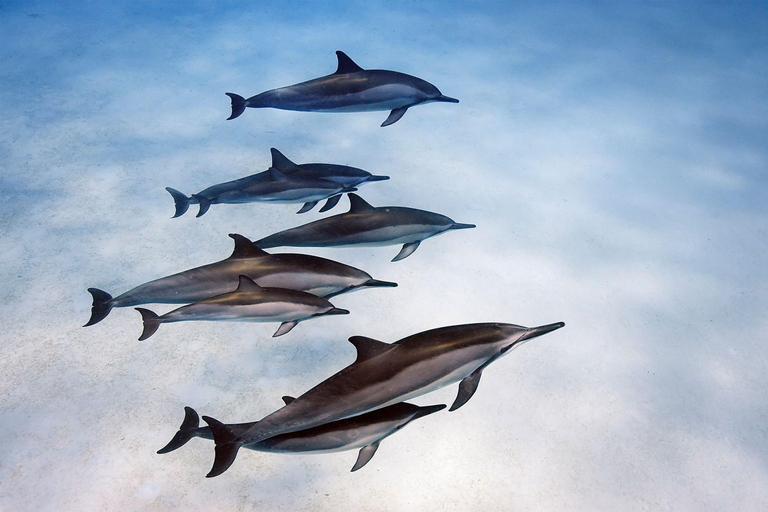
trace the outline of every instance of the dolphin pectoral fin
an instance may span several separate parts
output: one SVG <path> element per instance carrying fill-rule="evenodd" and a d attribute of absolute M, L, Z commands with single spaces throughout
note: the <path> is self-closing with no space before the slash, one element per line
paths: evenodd
<path fill-rule="evenodd" d="M 304 204 L 298 212 L 297 210 L 297 214 L 300 214 L 305 213 L 311 210 L 318 204 L 318 201 L 311 201 L 304 203 Z"/>
<path fill-rule="evenodd" d="M 407 257 L 413 253 L 417 249 L 420 244 L 420 241 L 404 244 L 402 248 L 398 254 L 390 261 L 394 262 L 399 261 Z"/>
<path fill-rule="evenodd" d="M 455 400 L 451 406 L 449 412 L 456 410 L 465 404 L 473 395 L 476 391 L 482 374 L 482 369 L 476 369 L 471 375 L 460 382 L 458 394 Z"/>
<path fill-rule="evenodd" d="M 241 446 L 232 430 L 225 425 L 211 417 L 203 416 L 202 418 L 210 427 L 215 443 L 215 459 L 212 468 L 206 477 L 211 478 L 219 475 L 226 471 L 233 463 Z"/>
<path fill-rule="evenodd" d="M 211 205 L 211 201 L 207 198 L 204 197 L 197 194 L 194 194 L 191 196 L 199 202 L 199 211 L 196 217 L 200 217 L 207 212 Z"/>
<path fill-rule="evenodd" d="M 171 194 L 175 204 L 175 215 L 171 218 L 176 218 L 181 216 L 188 210 L 190 203 L 190 199 L 186 195 L 181 192 L 170 187 L 166 187 L 166 191 L 167 191 Z"/>
<path fill-rule="evenodd" d="M 246 101 L 243 97 L 233 93 L 224 93 L 231 98 L 231 109 L 232 109 L 230 117 L 227 118 L 227 120 L 235 119 L 243 113 L 246 107 Z"/>
<path fill-rule="evenodd" d="M 195 431 L 199 426 L 199 417 L 195 410 L 190 407 L 185 407 L 185 417 L 178 431 L 167 445 L 158 451 L 157 454 L 164 454 L 176 450 L 185 444 L 196 435 Z"/>
<path fill-rule="evenodd" d="M 332 196 L 327 200 L 325 204 L 319 211 L 322 213 L 327 211 L 331 209 L 337 205 L 341 197 L 341 193 L 336 195 Z"/>
<path fill-rule="evenodd" d="M 113 307 L 112 301 L 113 297 L 108 293 L 95 288 L 88 288 L 88 292 L 92 295 L 93 299 L 90 319 L 83 327 L 93 325 L 104 319 L 110 312 Z"/>
<path fill-rule="evenodd" d="M 153 335 L 157 330 L 161 322 L 160 317 L 150 310 L 143 308 L 134 308 L 141 313 L 143 322 L 143 331 L 141 335 L 137 340 L 142 341 Z"/>
<path fill-rule="evenodd" d="M 292 321 L 290 322 L 284 322 L 280 325 L 278 329 L 273 335 L 273 337 L 277 337 L 285 334 L 292 330 L 298 323 L 297 321 Z"/>
<path fill-rule="evenodd" d="M 385 127 L 393 124 L 403 117 L 409 107 L 407 106 L 401 108 L 393 109 L 388 117 L 381 125 L 381 127 Z"/>
<path fill-rule="evenodd" d="M 368 463 L 372 458 L 376 452 L 379 446 L 380 440 L 370 444 L 363 447 L 359 452 L 357 460 L 350 472 L 354 472 L 360 469 Z"/>

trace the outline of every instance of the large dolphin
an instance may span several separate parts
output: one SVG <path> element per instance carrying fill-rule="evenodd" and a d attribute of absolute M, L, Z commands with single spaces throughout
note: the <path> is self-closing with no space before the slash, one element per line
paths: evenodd
<path fill-rule="evenodd" d="M 273 338 L 287 333 L 301 321 L 314 317 L 328 315 L 349 314 L 347 310 L 336 308 L 326 299 L 302 291 L 279 288 L 262 287 L 246 276 L 240 276 L 239 284 L 236 290 L 180 307 L 160 316 L 145 308 L 135 308 L 141 313 L 145 328 L 139 338 L 140 342 L 150 337 L 157 329 L 161 323 L 204 320 L 211 321 L 223 321 L 282 322 Z"/>
<path fill-rule="evenodd" d="M 409 403 L 398 403 L 366 414 L 321 425 L 306 430 L 280 435 L 242 447 L 256 451 L 278 453 L 329 453 L 355 449 L 360 449 L 357 460 L 351 471 L 357 471 L 370 461 L 383 439 L 393 434 L 415 420 L 446 408 L 443 404 L 420 407 Z M 185 407 L 185 417 L 178 431 L 171 441 L 156 453 L 163 454 L 177 449 L 194 437 L 213 439 L 217 430 L 219 438 L 243 433 L 253 426 L 256 422 L 224 425 L 212 418 L 204 417 L 211 427 L 199 427 L 199 419 L 197 413 L 191 407 Z M 288 405 L 294 398 L 286 396 L 282 398 Z"/>
<path fill-rule="evenodd" d="M 200 192 L 189 197 L 176 189 L 165 187 L 175 201 L 175 218 L 185 214 L 191 204 L 200 204 L 199 217 L 207 211 L 211 204 L 220 203 L 243 203 L 255 201 L 265 201 L 295 203 L 300 201 L 305 203 L 298 213 L 304 213 L 312 209 L 320 200 L 327 199 L 326 204 L 320 209 L 321 213 L 332 209 L 338 202 L 342 194 L 354 191 L 356 187 L 366 182 L 389 180 L 389 176 L 377 176 L 361 169 L 342 165 L 321 163 L 295 164 L 275 148 L 271 148 L 272 166 L 266 171 L 235 180 L 211 186 Z"/>
<path fill-rule="evenodd" d="M 213 432 L 216 449 L 216 458 L 208 477 L 214 477 L 224 472 L 234 461 L 239 447 L 262 441 L 271 437 L 307 429 L 381 408 L 433 391 L 456 382 L 460 382 L 458 394 L 450 410 L 456 410 L 468 401 L 476 391 L 483 371 L 488 365 L 506 353 L 529 340 L 563 327 L 563 322 L 531 328 L 511 324 L 493 323 L 470 324 L 439 328 L 410 336 L 391 344 L 360 336 L 354 336 L 348 339 L 358 349 L 355 362 L 316 386 L 282 408 L 274 412 L 241 433 L 227 432 L 223 428 Z"/>
<path fill-rule="evenodd" d="M 187 304 L 232 291 L 238 286 L 240 275 L 248 276 L 262 286 L 284 288 L 305 291 L 321 297 L 327 298 L 362 287 L 395 287 L 396 283 L 376 280 L 362 270 L 334 261 L 310 255 L 298 254 L 269 254 L 240 234 L 229 234 L 235 243 L 232 255 L 225 260 L 192 269 L 140 285 L 114 298 L 108 293 L 96 288 L 88 288 L 93 297 L 91 317 L 85 326 L 93 325 L 107 316 L 113 307 L 124 307 L 152 303 Z"/>
<path fill-rule="evenodd" d="M 225 93 L 230 97 L 232 110 L 229 119 L 233 119 L 242 114 L 246 107 L 259 108 L 268 107 L 286 110 L 330 112 L 357 112 L 391 110 L 390 114 L 381 126 L 388 126 L 399 120 L 409 108 L 415 105 L 431 102 L 443 102 L 458 103 L 457 99 L 445 96 L 433 85 L 419 78 L 399 72 L 384 70 L 365 70 L 359 66 L 343 52 L 337 50 L 338 66 L 335 73 L 290 86 L 267 91 L 246 99 L 234 93 Z"/>
<path fill-rule="evenodd" d="M 392 261 L 402 260 L 414 252 L 423 240 L 449 230 L 475 228 L 475 224 L 460 224 L 445 216 L 427 211 L 403 207 L 374 207 L 357 195 L 351 193 L 347 195 L 350 201 L 350 210 L 346 213 L 322 219 L 268 236 L 256 242 L 260 247 L 267 248 L 285 246 L 310 247 L 347 246 L 377 246 L 403 244 L 402 248 Z"/>

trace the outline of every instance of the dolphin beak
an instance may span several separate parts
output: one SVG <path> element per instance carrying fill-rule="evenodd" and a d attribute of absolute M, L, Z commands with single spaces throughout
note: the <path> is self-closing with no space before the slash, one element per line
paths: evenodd
<path fill-rule="evenodd" d="M 366 180 L 370 182 L 379 181 L 383 181 L 388 180 L 391 178 L 389 176 L 381 175 L 373 175 Z"/>
<path fill-rule="evenodd" d="M 433 101 L 445 102 L 454 103 L 459 103 L 459 100 L 454 98 L 449 97 L 442 95 L 438 96 Z"/>
<path fill-rule="evenodd" d="M 560 322 L 537 327 L 530 328 L 520 337 L 518 341 L 528 340 L 548 333 L 556 330 L 565 326 L 565 322 Z"/>
<path fill-rule="evenodd" d="M 437 404 L 439 405 L 424 406 L 419 408 L 418 412 L 416 414 L 413 419 L 420 418 L 434 413 L 442 410 L 446 408 L 446 404 Z"/>
<path fill-rule="evenodd" d="M 350 313 L 348 310 L 335 307 L 323 314 L 326 315 L 345 315 Z"/>
<path fill-rule="evenodd" d="M 458 229 L 465 229 L 474 228 L 477 226 L 474 224 L 473 224 L 454 223 L 451 227 L 447 228 L 451 230 Z"/>
<path fill-rule="evenodd" d="M 398 287 L 397 283 L 378 280 L 374 279 L 371 279 L 365 283 L 360 286 L 367 287 Z"/>

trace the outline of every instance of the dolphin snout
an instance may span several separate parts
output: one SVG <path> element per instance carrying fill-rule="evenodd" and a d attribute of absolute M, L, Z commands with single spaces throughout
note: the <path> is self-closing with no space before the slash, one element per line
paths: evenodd
<path fill-rule="evenodd" d="M 414 419 L 423 417 L 434 413 L 442 410 L 446 408 L 446 404 L 439 404 L 437 405 L 423 406 L 419 408 L 419 410 L 414 417 Z"/>
<path fill-rule="evenodd" d="M 447 228 L 452 230 L 455 229 L 465 229 L 474 228 L 477 226 L 474 224 L 458 223 L 454 223 L 451 227 Z"/>
<path fill-rule="evenodd" d="M 366 180 L 370 182 L 379 181 L 383 181 L 388 180 L 391 178 L 389 176 L 381 175 L 372 175 Z"/>
<path fill-rule="evenodd" d="M 549 324 L 537 327 L 530 328 L 520 337 L 518 341 L 526 340 L 541 336 L 565 326 L 565 322 L 556 322 L 558 323 Z"/>
<path fill-rule="evenodd" d="M 454 98 L 449 97 L 442 95 L 441 95 L 437 97 L 432 101 L 446 102 L 455 103 L 459 103 L 459 100 Z"/>

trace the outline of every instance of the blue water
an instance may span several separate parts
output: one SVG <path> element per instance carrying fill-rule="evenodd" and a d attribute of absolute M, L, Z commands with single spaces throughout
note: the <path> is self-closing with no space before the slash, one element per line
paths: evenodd
<path fill-rule="evenodd" d="M 193 4 L 3 2 L 0 6 L 0 287 L 0 317 L 5 333 L 0 369 L 0 507 L 4 510 L 638 510 L 760 510 L 768 503 L 766 304 L 768 113 L 768 11 L 766 2 L 560 3 L 316 2 Z M 333 301 L 352 314 L 311 321 L 274 340 L 272 324 L 188 322 L 170 325 L 142 343 L 139 313 L 124 307 L 89 329 L 90 286 L 117 294 L 146 281 L 229 256 L 233 231 L 254 239 L 321 217 L 317 211 L 298 217 L 295 205 L 254 204 L 213 207 L 203 218 L 175 218 L 166 185 L 189 192 L 267 169 L 272 146 L 296 162 L 329 162 L 355 166 L 392 178 L 361 189 L 370 204 L 421 207 L 479 227 L 429 239 L 408 259 L 390 264 L 398 247 L 307 250 L 400 283 L 399 288 L 358 291 Z M 227 422 L 254 421 L 282 406 L 280 396 L 300 394 L 355 360 L 348 336 L 363 335 L 389 342 L 433 327 L 483 321 L 536 325 L 565 320 L 567 327 L 523 346 L 487 369 L 475 397 L 458 411 L 424 417 L 385 441 L 369 465 L 352 475 L 355 452 L 324 455 L 241 453 L 232 469 L 217 479 L 203 479 L 213 460 L 213 444 L 197 439 L 170 455 L 155 455 L 177 430 L 185 405 Z M 336 69 L 335 50 L 343 50 L 362 67 L 398 70 L 424 78 L 461 103 L 416 106 L 392 127 L 379 128 L 388 113 L 327 114 L 251 109 L 230 122 L 228 90 L 246 96 L 330 73 Z M 453 386 L 413 401 L 422 405 L 453 402 Z"/>

